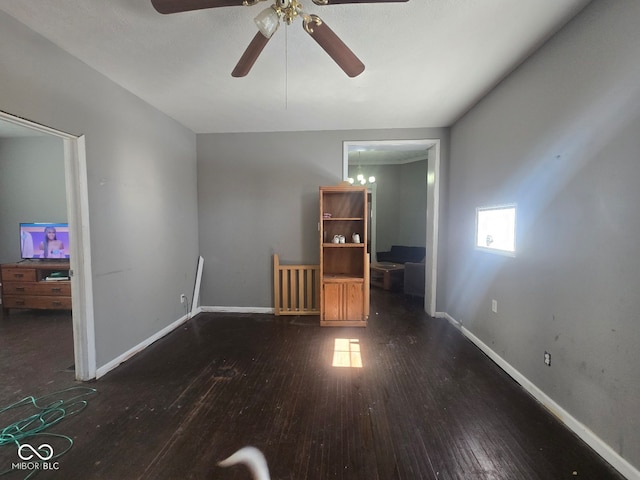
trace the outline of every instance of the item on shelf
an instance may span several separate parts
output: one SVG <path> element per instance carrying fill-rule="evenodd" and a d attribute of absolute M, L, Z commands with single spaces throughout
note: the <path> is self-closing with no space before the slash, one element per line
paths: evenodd
<path fill-rule="evenodd" d="M 323 213 L 323 219 L 328 219 L 332 217 L 332 214 L 327 212 Z"/>
<path fill-rule="evenodd" d="M 352 241 L 357 244 L 361 243 L 360 239 L 360 235 L 358 233 L 354 233 L 352 236 Z"/>
<path fill-rule="evenodd" d="M 70 277 L 66 276 L 48 276 L 43 280 L 48 281 L 57 281 L 70 280 Z"/>
<path fill-rule="evenodd" d="M 342 244 L 346 243 L 346 239 L 345 238 L 343 235 L 334 235 L 332 242 L 336 244 Z"/>

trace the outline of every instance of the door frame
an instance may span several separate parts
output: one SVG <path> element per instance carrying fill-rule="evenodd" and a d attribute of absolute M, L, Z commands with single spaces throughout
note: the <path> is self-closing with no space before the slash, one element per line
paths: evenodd
<path fill-rule="evenodd" d="M 439 210 L 440 182 L 441 144 L 440 139 L 410 139 L 406 140 L 375 140 L 343 141 L 343 180 L 348 180 L 348 160 L 350 147 L 370 148 L 381 147 L 389 148 L 391 146 L 423 148 L 428 152 L 427 169 L 427 176 L 426 181 L 427 187 L 426 235 L 425 282 L 424 309 L 430 316 L 435 317 L 436 313 L 438 252 Z"/>
<path fill-rule="evenodd" d="M 82 381 L 94 379 L 96 375 L 96 358 L 91 260 L 90 239 L 88 189 L 87 178 L 85 137 L 72 135 L 4 112 L 0 111 L 1 120 L 61 139 L 63 143 L 67 216 L 70 232 L 70 247 L 73 254 L 70 259 L 70 272 L 72 296 L 72 315 L 75 373 L 76 379 Z"/>

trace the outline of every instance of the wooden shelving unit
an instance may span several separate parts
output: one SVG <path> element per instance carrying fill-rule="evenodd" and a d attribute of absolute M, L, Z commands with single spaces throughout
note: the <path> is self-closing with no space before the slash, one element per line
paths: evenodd
<path fill-rule="evenodd" d="M 369 313 L 369 260 L 367 250 L 367 187 L 338 186 L 320 187 L 320 270 L 321 286 L 320 297 L 321 315 L 320 322 L 322 326 L 366 326 Z M 333 243 L 335 235 L 342 235 L 346 243 Z M 354 243 L 352 239 L 353 234 L 359 234 L 360 243 Z"/>

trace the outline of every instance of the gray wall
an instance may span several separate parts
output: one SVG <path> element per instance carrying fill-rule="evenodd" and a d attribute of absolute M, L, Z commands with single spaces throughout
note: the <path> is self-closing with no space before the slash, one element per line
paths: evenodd
<path fill-rule="evenodd" d="M 198 251 L 196 177 L 196 142 L 194 134 L 0 11 L 0 110 L 75 135 L 85 134 L 88 179 L 97 365 L 102 366 L 154 334 L 185 313 L 178 296 L 183 292 L 190 295 L 193 288 Z"/>
<path fill-rule="evenodd" d="M 426 242 L 426 217 L 425 213 L 427 208 L 427 160 L 413 162 L 402 165 L 400 171 L 400 190 L 398 200 L 399 209 L 397 213 L 400 219 L 398 237 L 395 244 L 414 246 L 425 246 Z"/>
<path fill-rule="evenodd" d="M 0 213 L 0 263 L 20 261 L 19 222 L 59 222 L 63 223 L 67 221 L 67 211 L 65 190 L 64 152 L 62 139 L 49 136 L 35 136 L 31 137 L 0 138 Z"/>
<path fill-rule="evenodd" d="M 427 160 L 402 164 L 365 165 L 361 167 L 367 177 L 371 175 L 376 177 L 375 193 L 376 197 L 376 251 L 388 251 L 392 245 L 425 246 L 426 240 L 427 177 Z M 358 166 L 352 165 L 349 170 L 349 176 L 355 178 L 358 172 Z"/>
<path fill-rule="evenodd" d="M 272 255 L 278 253 L 282 261 L 292 263 L 317 263 L 319 258 L 318 231 L 318 189 L 320 185 L 333 185 L 342 180 L 343 159 L 343 141 L 351 140 L 443 139 L 443 143 L 448 143 L 448 129 L 390 130 L 227 134 L 205 134 L 197 136 L 198 150 L 198 176 L 199 234 L 201 254 L 206 258 L 202 283 L 201 304 L 205 306 L 220 306 L 273 308 L 273 285 Z M 442 155 L 446 162 L 447 152 L 445 148 Z"/>
<path fill-rule="evenodd" d="M 640 347 L 640 257 L 638 250 L 640 234 L 640 63 L 637 56 L 640 51 L 640 1 L 600 1 L 593 3 L 454 126 L 452 133 L 449 193 L 448 265 L 445 310 L 632 464 L 640 468 Z M 473 250 L 475 207 L 515 202 L 518 206 L 517 254 L 514 259 Z M 542 363 L 545 350 L 552 354 L 551 368 Z M 491 313 L 490 299 L 498 300 L 498 314 Z"/>

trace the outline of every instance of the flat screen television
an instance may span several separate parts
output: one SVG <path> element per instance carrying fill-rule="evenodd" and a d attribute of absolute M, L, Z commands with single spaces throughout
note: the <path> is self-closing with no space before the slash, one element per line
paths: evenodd
<path fill-rule="evenodd" d="M 53 260 L 70 258 L 69 228 L 67 223 L 20 223 L 20 235 L 21 259 Z"/>

